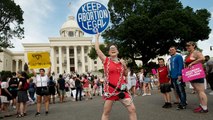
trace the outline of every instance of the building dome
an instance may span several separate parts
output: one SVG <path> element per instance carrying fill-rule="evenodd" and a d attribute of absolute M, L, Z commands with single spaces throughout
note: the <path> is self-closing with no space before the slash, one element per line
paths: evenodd
<path fill-rule="evenodd" d="M 61 29 L 72 28 L 79 28 L 78 24 L 77 23 L 74 19 L 75 19 L 74 16 L 69 16 L 67 21 L 62 25 Z"/>
<path fill-rule="evenodd" d="M 75 20 L 74 16 L 69 16 L 67 21 L 63 24 L 60 30 L 60 33 L 61 37 L 80 37 L 84 35 L 84 34 L 80 28 L 79 27 L 76 21 Z"/>

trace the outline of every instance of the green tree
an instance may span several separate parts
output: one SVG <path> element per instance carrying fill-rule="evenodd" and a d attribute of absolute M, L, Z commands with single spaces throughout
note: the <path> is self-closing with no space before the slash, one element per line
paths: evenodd
<path fill-rule="evenodd" d="M 205 9 L 202 9 L 194 11 L 190 6 L 183 7 L 182 3 L 178 0 L 109 0 L 108 7 L 110 12 L 112 25 L 103 33 L 103 37 L 104 37 L 107 43 L 114 43 L 118 45 L 120 55 L 124 58 L 130 59 L 134 62 L 136 60 L 141 60 L 145 64 L 151 59 L 155 58 L 159 55 L 163 55 L 167 53 L 170 46 L 174 45 L 184 50 L 186 41 L 193 41 L 204 40 L 208 39 L 211 30 L 208 26 L 211 14 Z"/>
<path fill-rule="evenodd" d="M 89 57 L 94 60 L 97 59 L 98 56 L 97 55 L 96 51 L 94 47 L 92 47 L 92 48 L 88 54 Z M 100 44 L 100 46 L 99 46 L 101 51 L 107 56 L 108 55 L 107 51 L 108 51 L 106 46 L 104 44 Z"/>
<path fill-rule="evenodd" d="M 23 36 L 24 32 L 24 28 L 20 26 L 22 25 L 24 20 L 23 17 L 23 12 L 19 5 L 16 5 L 13 0 L 0 0 L 0 51 L 3 48 L 13 47 L 13 45 L 10 40 L 15 37 L 21 39 L 25 36 Z"/>

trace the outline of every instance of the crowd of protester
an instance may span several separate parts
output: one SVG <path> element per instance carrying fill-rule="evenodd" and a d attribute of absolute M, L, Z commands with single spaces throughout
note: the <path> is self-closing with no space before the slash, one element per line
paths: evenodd
<path fill-rule="evenodd" d="M 8 110 L 10 105 L 16 112 L 17 118 L 23 117 L 27 115 L 27 104 L 36 104 L 37 108 L 36 111 L 35 116 L 39 116 L 41 112 L 42 103 L 44 103 L 45 109 L 45 115 L 49 115 L 49 104 L 55 104 L 57 98 L 60 103 L 63 103 L 70 97 L 72 101 L 92 100 L 94 96 L 104 96 L 104 78 L 93 75 L 89 73 L 85 74 L 81 74 L 73 73 L 70 74 L 66 73 L 58 75 L 52 73 L 50 68 L 46 73 L 44 69 L 39 69 L 39 74 L 32 70 L 33 75 L 29 77 L 29 76 L 26 72 L 20 71 L 12 73 L 12 76 L 1 76 L 0 83 L 1 88 L 0 93 L 1 113 L 3 113 L 4 117 L 8 117 L 12 116 Z M 213 62 L 209 56 L 203 56 L 202 53 L 196 50 L 196 44 L 193 42 L 189 42 L 186 44 L 186 48 L 189 53 L 184 60 L 182 56 L 178 54 L 175 46 L 170 47 L 169 51 L 171 56 L 166 65 L 166 61 L 162 58 L 159 58 L 158 61 L 159 66 L 154 74 L 146 69 L 141 69 L 137 74 L 133 69 L 129 68 L 128 73 L 126 78 L 127 82 L 127 90 L 133 97 L 142 96 L 150 96 L 153 89 L 158 89 L 163 94 L 163 98 L 166 103 L 161 107 L 165 108 L 169 108 L 173 107 L 173 104 L 177 104 L 177 109 L 179 110 L 186 109 L 188 104 L 187 97 L 185 89 L 186 85 L 181 78 L 182 74 L 182 69 L 185 67 L 190 67 L 195 64 L 200 63 L 204 63 L 206 75 L 206 79 L 209 84 L 212 91 L 208 94 L 213 96 Z M 194 91 L 194 92 L 198 94 L 199 103 L 198 107 L 194 109 L 195 113 L 208 113 L 207 102 L 207 97 L 205 91 L 204 82 L 204 78 L 194 80 L 190 83 Z M 175 100 L 172 104 L 171 95 L 171 91 L 174 91 Z"/>
<path fill-rule="evenodd" d="M 45 114 L 48 115 L 49 111 L 49 104 L 55 104 L 57 98 L 59 98 L 58 102 L 62 103 L 66 101 L 65 99 L 71 97 L 71 100 L 74 101 L 91 100 L 93 96 L 102 96 L 103 92 L 103 80 L 98 77 L 94 75 L 88 74 L 84 74 L 80 75 L 76 73 L 70 74 L 65 74 L 55 75 L 54 73 L 50 74 L 50 68 L 46 74 L 44 69 L 39 69 L 39 75 L 32 69 L 33 76 L 29 77 L 27 73 L 20 71 L 12 73 L 12 76 L 1 76 L 0 83 L 1 88 L 0 93 L 1 113 L 3 113 L 5 117 L 9 117 L 13 115 L 9 111 L 10 105 L 15 111 L 16 109 L 16 114 L 17 118 L 23 117 L 27 115 L 27 104 L 36 104 L 37 106 L 36 112 L 35 116 L 40 116 L 41 106 L 43 102 L 45 106 Z"/>

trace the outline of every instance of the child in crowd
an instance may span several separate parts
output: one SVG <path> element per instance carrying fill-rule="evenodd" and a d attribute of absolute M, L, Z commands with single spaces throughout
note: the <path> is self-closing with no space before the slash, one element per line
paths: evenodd
<path fill-rule="evenodd" d="M 158 85 L 160 89 L 160 90 L 163 95 L 165 102 L 165 104 L 161 107 L 166 108 L 170 108 L 172 107 L 171 100 L 170 91 L 171 93 L 171 86 L 170 81 L 168 77 L 168 70 L 166 66 L 165 65 L 164 60 L 163 58 L 159 58 L 158 61 L 159 65 L 158 72 L 158 77 L 159 81 Z"/>
<path fill-rule="evenodd" d="M 151 95 L 151 79 L 150 72 L 149 74 L 146 70 L 144 73 L 144 77 L 143 86 L 144 94 L 141 96 L 146 96 L 149 95 L 147 96 Z"/>

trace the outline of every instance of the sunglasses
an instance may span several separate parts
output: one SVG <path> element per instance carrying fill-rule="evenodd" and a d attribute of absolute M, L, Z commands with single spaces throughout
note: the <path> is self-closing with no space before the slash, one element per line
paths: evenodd
<path fill-rule="evenodd" d="M 118 49 L 114 46 L 111 46 L 110 49 Z"/>

